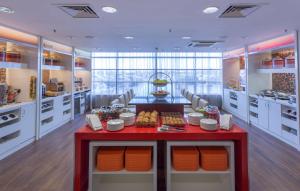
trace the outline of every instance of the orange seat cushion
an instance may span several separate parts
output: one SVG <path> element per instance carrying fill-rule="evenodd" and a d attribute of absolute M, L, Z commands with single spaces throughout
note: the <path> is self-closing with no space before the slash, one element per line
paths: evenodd
<path fill-rule="evenodd" d="M 173 168 L 178 171 L 197 171 L 199 168 L 199 153 L 196 147 L 172 147 L 172 160 Z"/>
<path fill-rule="evenodd" d="M 125 152 L 125 169 L 129 171 L 148 171 L 152 169 L 152 147 L 127 147 L 126 151 Z"/>
<path fill-rule="evenodd" d="M 201 166 L 204 170 L 211 171 L 226 171 L 228 168 L 229 167 L 228 162 L 228 152 L 226 148 L 224 147 L 198 147 L 200 153 L 201 159 L 200 164 L 201 162 Z"/>
<path fill-rule="evenodd" d="M 96 166 L 97 170 L 102 171 L 119 171 L 123 169 L 124 169 L 124 157 L 125 147 L 100 147 L 97 153 L 97 162 Z"/>

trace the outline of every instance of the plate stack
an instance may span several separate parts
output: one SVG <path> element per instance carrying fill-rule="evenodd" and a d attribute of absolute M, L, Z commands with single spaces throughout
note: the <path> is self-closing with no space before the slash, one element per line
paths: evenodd
<path fill-rule="evenodd" d="M 120 119 L 112 119 L 114 120 L 109 120 L 107 123 L 107 130 L 110 131 L 118 131 L 123 129 L 124 127 L 124 120 Z"/>
<path fill-rule="evenodd" d="M 135 114 L 133 113 L 121 113 L 119 117 L 121 120 L 124 120 L 124 126 L 130 126 L 134 125 L 135 121 Z"/>
<path fill-rule="evenodd" d="M 199 126 L 200 124 L 200 120 L 204 118 L 204 115 L 201 113 L 189 113 L 188 116 L 188 121 L 190 125 L 192 125 Z"/>
<path fill-rule="evenodd" d="M 200 121 L 200 125 L 202 129 L 209 131 L 216 131 L 218 129 L 218 125 L 216 124 L 218 124 L 217 120 L 213 119 L 201 119 Z"/>

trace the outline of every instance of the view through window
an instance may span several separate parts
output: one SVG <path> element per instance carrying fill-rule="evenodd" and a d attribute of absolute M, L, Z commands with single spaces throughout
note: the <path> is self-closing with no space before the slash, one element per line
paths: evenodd
<path fill-rule="evenodd" d="M 136 53 L 132 52 L 124 52 L 120 53 L 112 52 L 93 52 L 92 69 L 93 94 L 109 95 L 110 94 L 121 94 L 130 89 L 134 89 L 135 93 L 137 97 L 146 97 L 148 93 L 148 79 L 153 74 L 158 74 L 161 72 L 168 74 L 171 78 L 173 82 L 173 88 L 174 96 L 176 97 L 180 96 L 180 90 L 185 88 L 194 93 L 201 94 L 222 94 L 222 53 L 186 52 L 160 52 L 156 53 L 152 52 L 140 52 Z M 168 91 L 171 91 L 171 86 L 168 86 Z"/>

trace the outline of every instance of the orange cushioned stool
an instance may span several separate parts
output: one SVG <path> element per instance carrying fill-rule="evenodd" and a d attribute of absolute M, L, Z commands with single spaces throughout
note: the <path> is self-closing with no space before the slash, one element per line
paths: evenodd
<path fill-rule="evenodd" d="M 97 154 L 97 170 L 102 171 L 119 171 L 123 169 L 124 167 L 124 157 L 125 147 L 100 147 Z"/>
<path fill-rule="evenodd" d="M 126 151 L 125 152 L 125 169 L 128 171 L 148 171 L 152 169 L 152 147 L 127 147 Z"/>
<path fill-rule="evenodd" d="M 201 166 L 204 170 L 211 171 L 226 171 L 228 168 L 228 153 L 225 147 L 198 147 L 201 157 Z"/>
<path fill-rule="evenodd" d="M 172 147 L 172 154 L 173 168 L 178 171 L 197 171 L 199 168 L 199 153 L 196 147 Z"/>

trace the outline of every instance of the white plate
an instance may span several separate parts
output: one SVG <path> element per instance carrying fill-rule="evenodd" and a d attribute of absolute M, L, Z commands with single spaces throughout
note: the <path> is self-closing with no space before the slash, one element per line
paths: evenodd
<path fill-rule="evenodd" d="M 200 127 L 205 130 L 212 131 L 216 131 L 218 128 L 217 124 L 217 120 L 211 119 L 201 119 L 200 122 Z"/>
<path fill-rule="evenodd" d="M 110 131 L 118 131 L 123 129 L 124 127 L 124 120 L 120 119 L 116 119 L 112 120 L 109 120 L 107 123 L 107 130 Z"/>

